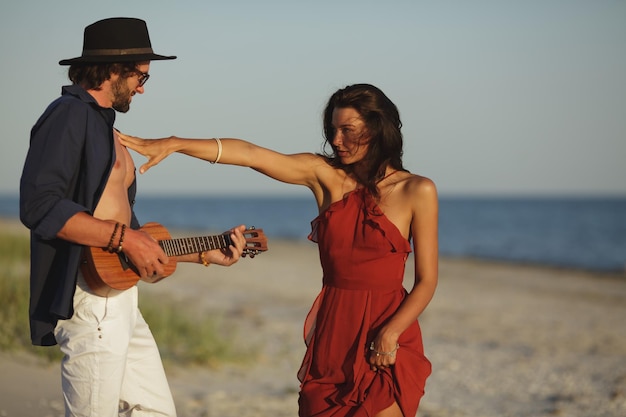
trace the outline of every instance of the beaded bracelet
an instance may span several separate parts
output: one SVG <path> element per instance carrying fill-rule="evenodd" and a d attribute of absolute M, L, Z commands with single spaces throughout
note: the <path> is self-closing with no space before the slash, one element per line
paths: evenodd
<path fill-rule="evenodd" d="M 394 356 L 396 352 L 399 348 L 399 344 L 397 343 L 395 348 L 392 351 L 388 352 L 380 352 L 374 349 L 374 342 L 372 341 L 369 348 L 371 352 L 372 350 L 376 355 L 377 356 Z"/>
<path fill-rule="evenodd" d="M 127 226 L 125 225 L 127 224 L 122 224 L 122 225 L 119 242 L 118 243 L 117 253 L 121 253 L 123 249 L 123 243 L 125 231 Z"/>
<path fill-rule="evenodd" d="M 111 253 L 114 251 L 113 244 L 115 236 L 120 225 L 120 223 L 116 223 L 108 245 L 107 247 L 107 251 Z"/>

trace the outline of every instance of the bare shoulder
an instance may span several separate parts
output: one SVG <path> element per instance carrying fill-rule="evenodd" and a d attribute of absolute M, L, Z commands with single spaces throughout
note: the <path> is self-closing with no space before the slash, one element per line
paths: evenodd
<path fill-rule="evenodd" d="M 405 195 L 405 197 L 430 200 L 431 199 L 437 199 L 437 189 L 435 183 L 430 178 L 415 174 L 407 173 L 401 181 L 404 183 L 402 188 Z"/>
<path fill-rule="evenodd" d="M 422 212 L 426 211 L 437 210 L 438 204 L 438 195 L 435 183 L 429 178 L 424 176 L 413 174 L 408 174 L 404 180 L 404 185 L 402 189 L 403 196 L 412 208 L 412 211 L 417 212 Z"/>
<path fill-rule="evenodd" d="M 423 176 L 414 174 L 410 174 L 407 178 L 404 188 L 404 196 L 409 205 L 413 220 L 417 220 L 421 219 L 427 222 L 433 221 L 438 215 L 438 195 L 436 185 L 430 178 Z"/>
<path fill-rule="evenodd" d="M 411 233 L 412 226 L 417 219 L 422 219 L 425 221 L 432 221 L 438 210 L 437 190 L 433 181 L 426 177 L 402 171 L 395 174 L 381 191 L 381 200 L 379 204 L 387 216 L 408 239 Z"/>

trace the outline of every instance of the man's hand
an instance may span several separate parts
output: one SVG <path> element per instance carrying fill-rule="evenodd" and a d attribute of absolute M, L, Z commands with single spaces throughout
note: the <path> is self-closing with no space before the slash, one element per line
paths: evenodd
<path fill-rule="evenodd" d="M 147 233 L 140 230 L 134 230 L 127 227 L 123 245 L 123 251 L 133 265 L 137 268 L 142 280 L 149 282 L 158 281 L 163 275 L 164 271 L 163 264 L 170 262 L 168 257 L 155 239 Z"/>
<path fill-rule="evenodd" d="M 227 248 L 223 249 L 218 249 L 205 252 L 205 258 L 207 262 L 225 266 L 229 266 L 237 262 L 240 258 L 246 244 L 246 240 L 243 233 L 246 229 L 246 225 L 240 225 L 230 230 L 230 235 L 233 245 L 231 245 Z"/>

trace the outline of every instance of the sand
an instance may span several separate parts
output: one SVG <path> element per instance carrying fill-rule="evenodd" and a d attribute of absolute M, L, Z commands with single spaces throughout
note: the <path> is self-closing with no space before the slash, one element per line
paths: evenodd
<path fill-rule="evenodd" d="M 440 283 L 434 299 L 421 318 L 426 353 L 434 366 L 417 416 L 426 417 L 549 417 L 626 417 L 626 274 L 610 275 L 462 259 L 442 259 L 440 263 Z M 174 276 L 156 284 L 140 284 L 141 289 L 188 306 L 194 304 L 202 314 L 211 314 L 236 334 L 236 343 L 243 347 L 256 350 L 259 355 L 250 366 L 234 364 L 211 368 L 167 366 L 167 371 L 180 417 L 296 416 L 298 382 L 295 376 L 303 353 L 302 322 L 321 285 L 321 274 L 315 245 L 307 242 L 270 241 L 270 250 L 252 259 L 245 259 L 230 268 L 180 264 Z M 30 357 L 19 354 L 0 353 L 0 417 L 63 416 L 58 364 L 46 365 Z M 413 269 L 409 263 L 406 283 L 410 286 Z"/>

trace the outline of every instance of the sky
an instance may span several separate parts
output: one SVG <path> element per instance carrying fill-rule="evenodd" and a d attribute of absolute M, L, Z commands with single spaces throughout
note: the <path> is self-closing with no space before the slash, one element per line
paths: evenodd
<path fill-rule="evenodd" d="M 566 196 L 626 195 L 626 0 L 560 0 L 428 1 L 416 0 L 216 1 L 112 0 L 105 3 L 83 0 L 1 2 L 0 9 L 0 50 L 2 73 L 0 80 L 0 194 L 17 194 L 31 127 L 67 81 L 67 69 L 57 61 L 81 55 L 84 27 L 103 18 L 125 16 L 142 18 L 147 22 L 154 51 L 158 54 L 179 56 L 175 61 L 153 61 L 144 94 L 135 96 L 129 113 L 117 115 L 116 127 L 125 133 L 152 138 L 173 135 L 196 138 L 239 137 L 284 153 L 319 152 L 323 143 L 321 117 L 327 99 L 338 89 L 354 83 L 371 83 L 382 89 L 399 108 L 403 124 L 405 169 L 433 179 L 441 195 Z M 247 168 L 213 165 L 182 155 L 173 155 L 138 178 L 140 192 L 149 195 L 283 195 L 308 194 L 300 187 L 278 183 Z M 146 160 L 134 153 L 136 165 Z"/>

